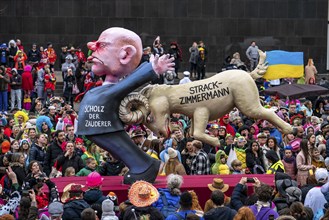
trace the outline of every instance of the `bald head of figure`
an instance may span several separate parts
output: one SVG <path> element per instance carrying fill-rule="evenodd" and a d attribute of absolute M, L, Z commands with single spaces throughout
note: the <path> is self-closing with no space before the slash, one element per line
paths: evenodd
<path fill-rule="evenodd" d="M 118 27 L 114 27 L 103 31 L 96 42 L 90 42 L 87 44 L 89 49 L 91 49 L 93 52 L 89 60 L 93 60 L 93 65 L 92 69 L 95 74 L 100 75 L 107 75 L 106 80 L 112 82 L 117 82 L 121 78 L 131 73 L 138 65 L 141 59 L 142 53 L 142 43 L 140 37 L 135 33 L 129 30 L 122 28 Z"/>

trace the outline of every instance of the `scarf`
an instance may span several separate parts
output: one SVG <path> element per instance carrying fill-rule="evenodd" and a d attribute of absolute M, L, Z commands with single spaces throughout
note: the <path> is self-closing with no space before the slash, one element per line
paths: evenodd
<path fill-rule="evenodd" d="M 282 159 L 287 163 L 294 163 L 296 160 L 294 156 L 293 156 L 289 158 L 285 157 Z"/>

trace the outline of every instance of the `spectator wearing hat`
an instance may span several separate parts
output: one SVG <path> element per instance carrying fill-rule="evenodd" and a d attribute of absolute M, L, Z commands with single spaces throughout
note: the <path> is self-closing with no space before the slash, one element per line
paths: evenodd
<path fill-rule="evenodd" d="M 29 157 L 30 147 L 31 145 L 29 140 L 27 139 L 22 139 L 19 143 L 19 152 L 22 153 L 25 159 L 25 167 L 27 167 L 29 163 Z"/>
<path fill-rule="evenodd" d="M 67 201 L 65 203 L 63 208 L 64 210 L 62 217 L 63 220 L 80 220 L 81 218 L 81 214 L 83 210 L 90 207 L 88 203 L 84 200 L 83 199 L 83 189 L 82 185 L 76 184 L 72 184 L 68 190 L 69 197 Z"/>
<path fill-rule="evenodd" d="M 246 156 L 247 142 L 245 138 L 246 137 L 240 136 L 236 138 L 236 143 L 235 145 L 227 146 L 225 150 L 226 154 L 230 154 L 230 151 L 233 150 L 234 150 L 237 158 L 242 163 L 242 167 L 243 169 L 247 168 L 246 160 Z"/>
<path fill-rule="evenodd" d="M 73 58 L 71 54 L 68 54 L 65 58 L 65 63 L 63 63 L 61 68 L 63 80 L 67 75 L 68 71 L 68 69 L 71 69 L 73 72 L 74 73 L 76 72 L 76 68 L 74 64 L 72 62 Z"/>
<path fill-rule="evenodd" d="M 86 185 L 88 188 L 83 197 L 86 202 L 90 205 L 92 205 L 96 203 L 101 205 L 104 200 L 106 200 L 106 196 L 104 196 L 102 191 L 101 190 L 104 178 L 102 178 L 100 174 L 95 171 L 89 174 L 86 179 Z"/>
<path fill-rule="evenodd" d="M 191 174 L 194 175 L 205 175 L 210 174 L 210 163 L 207 155 L 203 149 L 202 146 L 203 148 L 202 142 L 198 141 L 199 140 L 194 140 L 193 142 L 192 140 L 192 145 L 196 154 L 196 155 L 192 161 L 191 166 Z"/>
<path fill-rule="evenodd" d="M 74 46 L 72 46 L 68 49 L 70 56 L 71 54 L 73 58 L 72 62 L 75 66 L 76 70 L 78 68 L 79 64 L 79 58 L 76 52 L 77 52 L 77 49 L 74 48 Z"/>
<path fill-rule="evenodd" d="M 179 84 L 184 84 L 192 82 L 190 78 L 190 72 L 189 71 L 185 71 L 183 72 L 184 78 L 179 81 Z"/>
<path fill-rule="evenodd" d="M 227 156 L 224 151 L 220 150 L 218 150 L 215 156 L 215 162 L 212 166 L 212 174 L 226 175 L 230 174 L 230 170 L 227 164 Z"/>
<path fill-rule="evenodd" d="M 301 201 L 301 191 L 302 190 L 298 189 L 298 185 L 296 181 L 291 179 L 291 178 L 288 174 L 284 173 L 276 173 L 275 176 L 275 184 L 276 190 L 277 192 L 273 201 L 277 209 L 277 211 L 283 210 L 285 208 L 289 208 L 289 207 L 293 201 Z M 289 198 L 287 193 L 287 189 L 292 187 L 296 187 L 299 191 L 298 192 L 299 197 L 297 199 Z M 297 192 L 291 192 L 292 195 L 294 193 L 297 194 Z"/>
<path fill-rule="evenodd" d="M 302 186 L 306 184 L 307 177 L 310 175 L 310 170 L 312 170 L 311 173 L 315 167 L 314 167 L 311 162 L 311 156 L 310 151 L 308 148 L 308 140 L 304 139 L 303 139 L 300 144 L 301 151 L 297 154 L 296 160 L 297 170 L 297 181 L 300 186 Z"/>
<path fill-rule="evenodd" d="M 64 213 L 63 204 L 61 202 L 55 201 L 51 203 L 50 203 L 48 207 L 48 212 L 50 216 L 48 216 L 52 219 L 62 219 L 63 211 Z"/>
<path fill-rule="evenodd" d="M 277 155 L 277 153 L 273 150 L 268 150 L 265 156 L 267 159 L 270 165 L 266 173 L 267 174 L 274 174 L 278 172 L 285 172 L 284 166 L 282 162 Z"/>
<path fill-rule="evenodd" d="M 227 192 L 228 188 L 229 190 L 229 185 L 224 183 L 224 180 L 219 178 L 214 178 L 212 183 L 208 185 L 209 190 L 213 192 L 217 190 L 219 190 L 223 193 Z M 215 207 L 215 205 L 211 199 L 208 199 L 205 204 L 204 211 L 206 213 L 211 210 L 211 209 Z M 224 205 L 228 205 L 230 204 L 231 198 L 227 196 L 224 193 Z"/>
<path fill-rule="evenodd" d="M 0 112 L 7 112 L 8 108 L 8 83 L 10 83 L 10 78 L 8 74 L 6 72 L 5 68 L 2 66 L 0 66 Z"/>
<path fill-rule="evenodd" d="M 174 174 L 170 174 L 167 178 L 167 188 L 164 188 L 158 189 L 160 196 L 158 200 L 154 203 L 152 205 L 158 209 L 163 215 L 165 218 L 174 213 L 178 211 L 179 207 L 179 202 L 181 193 L 180 189 L 183 182 L 183 177 L 179 175 Z"/>
<path fill-rule="evenodd" d="M 174 174 L 182 175 L 186 175 L 186 172 L 184 167 L 180 161 L 179 162 L 178 155 L 178 151 L 170 147 L 167 149 L 169 158 L 166 163 L 164 167 L 164 169 L 165 175 Z"/>
<path fill-rule="evenodd" d="M 176 151 L 177 145 L 177 140 L 176 142 L 175 138 L 171 138 L 167 139 L 164 143 L 164 148 L 166 148 L 162 151 L 161 151 L 159 156 L 161 161 L 165 163 L 169 160 L 169 156 L 168 149 L 171 148 L 175 150 L 177 154 L 178 159 L 181 163 L 181 155 L 179 151 L 177 149 Z"/>
<path fill-rule="evenodd" d="M 21 91 L 22 87 L 22 79 L 21 74 L 20 76 L 15 68 L 14 68 L 11 70 L 12 76 L 10 79 L 11 91 L 11 109 L 14 109 L 15 105 L 16 100 L 17 101 L 17 105 L 19 110 L 21 110 L 21 105 L 22 95 Z"/>
<path fill-rule="evenodd" d="M 225 126 L 226 128 L 226 132 L 234 137 L 236 132 L 235 131 L 233 127 L 232 126 L 231 124 L 230 126 L 230 119 L 229 121 L 230 117 L 229 114 L 227 114 L 225 115 L 221 118 L 219 123 L 221 127 L 222 126 Z"/>
<path fill-rule="evenodd" d="M 29 98 L 31 95 L 31 91 L 35 90 L 34 89 L 33 82 L 33 78 L 31 73 L 32 67 L 30 65 L 26 65 L 24 68 L 24 71 L 22 75 L 22 89 L 24 93 L 25 96 L 26 94 Z M 27 110 L 29 110 L 28 108 Z"/>
<path fill-rule="evenodd" d="M 324 195 L 321 190 L 321 187 L 319 187 L 327 183 L 328 181 L 328 171 L 324 168 L 317 168 L 315 172 L 315 176 L 318 186 L 318 187 L 313 187 L 307 194 L 305 199 L 304 204 L 306 207 L 310 207 L 312 209 L 313 213 L 316 213 L 319 209 L 323 209 L 325 204 L 327 203 L 327 200 L 326 200 Z"/>
<path fill-rule="evenodd" d="M 109 199 L 107 199 L 102 202 L 102 215 L 101 220 L 118 220 L 118 218 L 115 213 L 114 210 L 114 203 Z"/>
<path fill-rule="evenodd" d="M 171 42 L 170 45 L 170 49 L 168 51 L 169 55 L 174 58 L 175 68 L 175 73 L 179 74 L 178 73 L 178 71 L 180 67 L 180 62 L 182 62 L 182 51 L 180 47 L 177 42 Z"/>
<path fill-rule="evenodd" d="M 234 216 L 238 213 L 236 211 L 231 209 L 231 208 L 224 206 L 224 200 L 225 196 L 223 192 L 220 190 L 214 190 L 211 195 L 211 201 L 213 202 L 214 206 L 213 208 L 204 214 L 204 219 L 207 220 L 215 220 L 219 219 L 224 220 L 233 220 Z"/>
<path fill-rule="evenodd" d="M 143 219 L 148 215 L 150 220 L 164 220 L 163 216 L 157 208 L 151 206 L 154 202 L 158 200 L 159 196 L 159 193 L 157 189 L 151 184 L 147 182 L 143 181 L 136 181 L 136 182 L 132 184 L 129 190 L 128 194 L 128 198 L 130 202 L 132 205 L 126 208 L 125 212 L 124 210 L 123 220 L 139 219 Z"/>
<path fill-rule="evenodd" d="M 180 211 L 176 213 L 170 215 L 165 219 L 168 220 L 178 220 L 186 218 L 187 215 L 190 214 L 196 214 L 196 211 L 194 210 L 192 210 L 192 196 L 189 192 L 185 192 L 181 194 L 180 201 L 179 200 L 180 207 Z M 205 218 L 201 218 L 199 219 L 203 219 Z"/>
<path fill-rule="evenodd" d="M 263 154 L 262 150 L 257 141 L 252 141 L 250 145 L 251 146 L 246 149 L 246 164 L 250 171 L 254 174 L 258 174 L 265 173 L 265 171 L 263 161 Z"/>
<path fill-rule="evenodd" d="M 284 164 L 285 172 L 294 180 L 296 180 L 297 169 L 296 160 L 295 156 L 293 155 L 292 148 L 291 146 L 285 146 L 284 149 L 284 156 L 282 160 L 283 166 Z"/>

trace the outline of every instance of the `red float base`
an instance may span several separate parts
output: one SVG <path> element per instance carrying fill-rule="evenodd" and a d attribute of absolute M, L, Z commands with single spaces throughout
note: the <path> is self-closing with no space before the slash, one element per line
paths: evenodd
<path fill-rule="evenodd" d="M 204 207 L 205 202 L 210 198 L 211 191 L 209 190 L 207 185 L 212 183 L 214 178 L 222 178 L 225 184 L 229 184 L 229 190 L 225 194 L 228 196 L 230 196 L 236 184 L 240 181 L 241 177 L 245 176 L 252 177 L 257 177 L 260 181 L 265 183 L 271 186 L 274 186 L 274 175 L 260 174 L 262 175 L 211 175 L 189 176 L 184 176 L 184 182 L 181 189 L 182 192 L 188 190 L 193 190 L 197 193 L 201 207 Z M 115 192 L 120 202 L 127 200 L 129 185 L 122 184 L 123 180 L 123 176 L 105 176 L 104 178 L 103 185 L 101 189 L 104 195 L 106 195 L 111 191 Z M 70 183 L 75 183 L 85 185 L 86 177 L 63 177 L 51 179 L 56 183 L 60 194 L 61 195 L 65 186 Z M 153 185 L 157 188 L 166 188 L 166 176 L 159 176 L 156 181 Z M 252 190 L 252 184 L 248 184 L 250 190 Z"/>

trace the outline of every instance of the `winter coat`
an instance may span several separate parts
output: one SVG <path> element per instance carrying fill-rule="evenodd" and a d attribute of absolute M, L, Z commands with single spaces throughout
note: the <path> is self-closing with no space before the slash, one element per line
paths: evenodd
<path fill-rule="evenodd" d="M 96 170 L 93 170 L 88 167 L 85 167 L 81 169 L 76 175 L 77 176 L 87 176 L 92 172 Z"/>
<path fill-rule="evenodd" d="M 211 209 L 211 210 L 204 214 L 204 216 L 203 216 L 205 220 L 219 220 L 217 219 L 224 220 L 233 220 L 234 216 L 238 213 L 236 211 L 227 207 L 223 206 L 224 207 L 219 207 Z"/>
<path fill-rule="evenodd" d="M 294 180 L 296 180 L 297 169 L 296 164 L 296 160 L 293 160 L 290 162 L 289 163 L 284 160 L 286 159 L 283 159 L 282 162 L 284 166 L 285 170 L 285 174 L 286 173 Z"/>
<path fill-rule="evenodd" d="M 222 164 L 221 159 L 223 157 L 225 157 L 227 160 L 227 156 L 224 151 L 220 150 L 218 150 L 215 156 L 215 162 L 212 167 L 212 174 L 218 174 L 222 175 L 223 174 L 230 174 L 230 170 L 227 164 Z"/>
<path fill-rule="evenodd" d="M 166 197 L 168 205 L 168 207 L 177 207 L 177 211 L 179 207 L 179 203 L 180 197 L 179 195 L 172 195 L 169 190 L 170 189 L 164 188 L 161 189 L 158 189 L 160 195 L 158 200 L 151 205 L 154 207 L 156 207 L 161 213 L 161 211 L 164 206 L 164 205 L 161 194 L 162 195 L 164 195 Z"/>
<path fill-rule="evenodd" d="M 116 176 L 120 174 L 122 170 L 125 166 L 123 162 L 120 161 L 114 162 L 107 161 L 106 163 L 101 166 L 99 173 L 103 176 Z"/>
<path fill-rule="evenodd" d="M 300 186 L 302 186 L 306 184 L 307 177 L 309 176 L 309 170 L 313 168 L 311 164 L 311 158 L 312 157 L 308 156 L 308 162 L 306 165 L 305 156 L 304 154 L 301 150 L 297 155 L 296 160 L 297 170 L 297 181 Z"/>
<path fill-rule="evenodd" d="M 5 77 L 1 78 L 0 79 L 0 91 L 7 91 L 8 89 L 8 83 L 10 82 L 10 78 L 8 74 L 4 73 L 3 73 L 4 74 L 3 76 Z"/>
<path fill-rule="evenodd" d="M 14 163 L 10 164 L 10 166 L 15 174 L 16 174 L 18 183 L 21 187 L 26 176 L 26 173 L 24 168 L 23 165 L 21 165 L 16 162 L 17 163 Z"/>
<path fill-rule="evenodd" d="M 248 196 L 245 191 L 245 186 L 239 183 L 238 183 L 233 190 L 231 197 L 231 207 L 237 211 L 246 204 L 243 203 L 245 202 Z"/>
<path fill-rule="evenodd" d="M 30 161 L 31 161 L 35 160 L 39 162 L 42 167 L 43 167 L 44 163 L 44 160 L 46 153 L 44 149 L 36 144 L 32 144 L 31 149 L 29 155 Z"/>
<path fill-rule="evenodd" d="M 70 159 L 69 157 L 65 157 L 64 154 L 59 156 L 57 159 L 57 167 L 55 168 L 59 169 L 61 166 L 62 170 L 62 173 L 65 173 L 65 171 L 68 167 L 72 167 L 74 168 L 76 173 L 78 173 L 84 166 L 83 162 L 81 158 L 82 157 L 80 157 L 74 153 L 73 154 L 73 155 Z"/>
<path fill-rule="evenodd" d="M 46 154 L 44 160 L 44 172 L 48 175 L 50 174 L 52 167 L 55 163 L 58 156 L 63 155 L 63 151 L 61 146 L 59 146 L 56 140 L 51 143 L 51 144 L 47 149 Z"/>
<path fill-rule="evenodd" d="M 18 74 L 14 75 L 16 76 L 13 75 L 10 80 L 11 85 L 11 89 L 14 90 L 18 90 L 22 88 L 22 76 Z M 15 82 L 17 84 L 12 84 Z"/>
<path fill-rule="evenodd" d="M 256 165 L 258 165 L 264 168 L 263 159 L 263 154 L 261 149 L 259 147 L 258 153 L 257 151 L 258 155 L 256 158 L 256 155 L 253 153 L 251 148 L 247 148 L 246 151 L 246 164 L 250 171 L 253 172 Z"/>
<path fill-rule="evenodd" d="M 82 199 L 76 199 L 71 201 L 70 201 L 65 204 L 64 205 L 64 210 L 62 218 L 64 220 L 80 220 L 81 218 L 81 214 L 83 210 L 90 207 L 90 206 L 87 202 Z"/>
<path fill-rule="evenodd" d="M 107 199 L 107 197 L 103 195 L 102 191 L 98 189 L 89 189 L 89 190 L 85 192 L 83 199 L 90 205 L 97 203 L 98 204 L 102 205 L 102 202 Z"/>
<path fill-rule="evenodd" d="M 72 75 L 68 76 L 67 75 L 64 79 L 65 85 L 64 92 L 63 96 L 66 97 L 71 97 L 72 95 L 72 90 L 73 86 L 76 82 L 76 80 L 74 76 Z"/>
<path fill-rule="evenodd" d="M 33 78 L 31 72 L 27 71 L 24 71 L 22 75 L 22 89 L 25 91 L 32 91 L 34 87 L 33 84 Z"/>
<path fill-rule="evenodd" d="M 254 214 L 256 218 L 256 220 L 268 220 L 270 215 L 273 215 L 275 219 L 279 217 L 278 213 L 271 208 L 269 207 L 262 207 L 258 212 L 257 207 L 256 205 L 251 205 L 253 206 L 249 206 L 249 207 L 252 211 Z"/>

